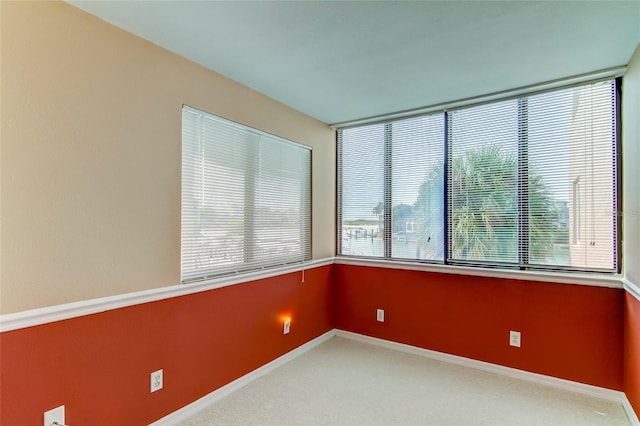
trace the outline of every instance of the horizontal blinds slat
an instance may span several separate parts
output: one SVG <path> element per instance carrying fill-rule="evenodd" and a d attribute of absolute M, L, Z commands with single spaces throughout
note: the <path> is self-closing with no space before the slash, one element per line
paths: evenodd
<path fill-rule="evenodd" d="M 303 146 L 185 107 L 183 111 L 183 153 L 182 240 L 181 274 L 183 282 L 307 260 L 311 258 L 311 190 L 310 186 L 311 158 L 310 150 Z"/>

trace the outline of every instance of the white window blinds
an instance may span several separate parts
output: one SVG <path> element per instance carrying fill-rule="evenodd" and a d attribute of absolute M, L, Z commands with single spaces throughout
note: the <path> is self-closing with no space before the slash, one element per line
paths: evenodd
<path fill-rule="evenodd" d="M 391 201 L 391 257 L 396 258 L 444 261 L 444 223 L 442 219 L 444 211 L 443 184 L 443 169 L 444 147 L 442 143 L 444 126 L 442 113 L 394 121 L 388 125 L 390 145 L 391 171 L 388 175 L 390 179 Z"/>
<path fill-rule="evenodd" d="M 338 130 L 338 208 L 339 254 L 416 260 L 475 266 L 608 272 L 618 270 L 617 133 L 617 102 L 616 81 L 611 79 L 449 110 L 427 115 Z"/>
<path fill-rule="evenodd" d="M 504 262 L 518 262 L 518 103 L 516 99 L 457 110 L 449 113 L 448 119 L 449 139 L 449 162 L 448 203 L 450 248 L 449 259 L 456 261 L 485 262 L 499 263 Z"/>
<path fill-rule="evenodd" d="M 303 261 L 311 258 L 311 150 L 303 146 L 186 106 L 182 113 L 182 216 L 181 239 L 181 282 L 190 282 L 213 277 Z"/>
<path fill-rule="evenodd" d="M 444 260 L 443 184 L 444 134 L 444 123 L 441 113 L 342 130 L 339 134 L 339 214 L 341 237 L 341 254 L 409 259 Z"/>
<path fill-rule="evenodd" d="M 450 260 L 474 263 L 509 264 L 579 270 L 615 270 L 617 261 L 616 232 L 616 193 L 615 82 L 610 80 L 457 110 L 449 113 L 449 150 L 450 154 L 449 207 Z"/>
<path fill-rule="evenodd" d="M 342 131 L 338 133 L 340 156 L 339 169 L 341 184 L 338 190 L 338 197 L 341 201 L 339 207 L 339 220 L 342 224 L 341 229 L 341 253 L 349 255 L 380 257 L 384 256 L 384 241 L 383 237 L 384 217 L 385 130 L 383 125 L 370 125 Z"/>
<path fill-rule="evenodd" d="M 557 265 L 577 269 L 611 270 L 616 268 L 617 258 L 616 236 L 617 232 L 616 167 L 616 118 L 615 85 L 612 80 L 531 96 L 526 101 L 527 128 L 522 137 L 528 145 L 528 184 L 525 195 L 529 199 L 528 212 L 529 263 L 541 265 Z"/>

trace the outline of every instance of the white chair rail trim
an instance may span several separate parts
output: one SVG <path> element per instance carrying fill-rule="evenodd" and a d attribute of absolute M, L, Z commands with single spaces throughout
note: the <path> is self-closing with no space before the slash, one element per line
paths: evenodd
<path fill-rule="evenodd" d="M 0 332 L 4 332 L 54 322 L 72 318 L 150 302 L 158 301 L 175 297 L 198 293 L 228 286 L 316 268 L 333 264 L 333 258 L 324 258 L 293 265 L 267 269 L 259 271 L 224 277 L 188 284 L 180 284 L 136 292 L 57 305 L 41 308 L 33 309 L 15 313 L 0 315 Z"/>
<path fill-rule="evenodd" d="M 639 302 L 640 300 L 640 286 L 626 278 L 625 277 L 622 281 L 624 289 L 630 294 L 635 297 Z"/>
<path fill-rule="evenodd" d="M 33 309 L 15 313 L 0 315 L 0 332 L 9 331 L 106 311 L 197 293 L 233 285 L 335 264 L 357 266 L 361 266 L 451 274 L 500 278 L 594 286 L 624 289 L 640 301 L 640 287 L 627 279 L 616 276 L 602 276 L 594 274 L 583 274 L 529 271 L 516 271 L 444 265 L 438 265 L 409 262 L 343 257 L 328 257 L 299 264 L 274 268 L 188 284 L 180 284 L 153 289 Z"/>

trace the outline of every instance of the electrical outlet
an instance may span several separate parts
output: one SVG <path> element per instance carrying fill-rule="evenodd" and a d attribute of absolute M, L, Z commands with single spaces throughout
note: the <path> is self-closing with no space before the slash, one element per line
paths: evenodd
<path fill-rule="evenodd" d="M 379 322 L 383 322 L 385 321 L 384 316 L 384 310 L 382 309 L 377 309 L 377 321 Z"/>
<path fill-rule="evenodd" d="M 516 347 L 521 347 L 521 333 L 517 331 L 510 331 L 510 345 Z"/>
<path fill-rule="evenodd" d="M 287 335 L 290 331 L 290 328 L 291 322 L 290 318 L 286 318 L 284 321 L 283 334 Z"/>
<path fill-rule="evenodd" d="M 44 413 L 44 426 L 61 425 L 65 425 L 65 407 L 63 404 L 62 406 L 55 408 Z"/>
<path fill-rule="evenodd" d="M 154 392 L 159 390 L 163 388 L 163 370 L 161 369 L 151 373 L 150 392 Z"/>

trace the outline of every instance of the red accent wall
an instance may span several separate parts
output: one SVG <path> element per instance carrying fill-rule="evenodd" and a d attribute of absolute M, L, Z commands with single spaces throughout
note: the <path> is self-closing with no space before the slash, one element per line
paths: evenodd
<path fill-rule="evenodd" d="M 616 390 L 623 390 L 623 319 L 624 291 L 620 289 L 482 277 L 342 265 L 336 265 L 336 328 L 419 347 Z M 509 329 L 522 332 L 522 347 L 517 348 L 509 346 Z M 385 323 L 376 322 L 376 308 L 385 309 Z M 632 314 L 636 325 L 640 311 L 636 305 Z M 630 368 L 636 372 L 639 365 L 636 361 Z"/>
<path fill-rule="evenodd" d="M 624 349 L 625 353 L 624 370 L 624 389 L 628 399 L 633 407 L 636 414 L 640 419 L 640 301 L 629 293 L 626 293 L 625 302 L 625 313 L 624 334 L 625 342 Z"/>
<path fill-rule="evenodd" d="M 305 271 L 305 283 L 301 283 L 301 272 L 218 289 L 2 333 L 0 337 L 0 425 L 42 425 L 44 411 L 64 404 L 66 408 L 66 423 L 73 425 L 141 425 L 155 421 L 318 336 L 334 328 L 333 319 L 333 265 Z M 150 394 L 150 373 L 162 368 L 164 372 L 164 389 Z M 282 334 L 282 319 L 284 315 L 292 317 L 291 334 Z"/>
<path fill-rule="evenodd" d="M 149 424 L 333 328 L 337 328 L 415 346 L 617 390 L 624 390 L 636 411 L 640 411 L 640 302 L 619 289 L 341 265 L 333 265 L 305 271 L 305 283 L 301 283 L 301 273 L 295 273 L 13 331 L 0 334 L 0 425 L 41 425 L 43 411 L 65 404 L 68 424 L 77 425 Z M 163 368 L 165 388 L 150 394 L 150 372 Z M 522 331 L 522 348 L 512 348 L 507 343 L 510 329 Z M 292 317 L 291 334 L 282 335 L 282 317 Z M 376 322 L 376 308 L 385 309 L 385 323 Z"/>

